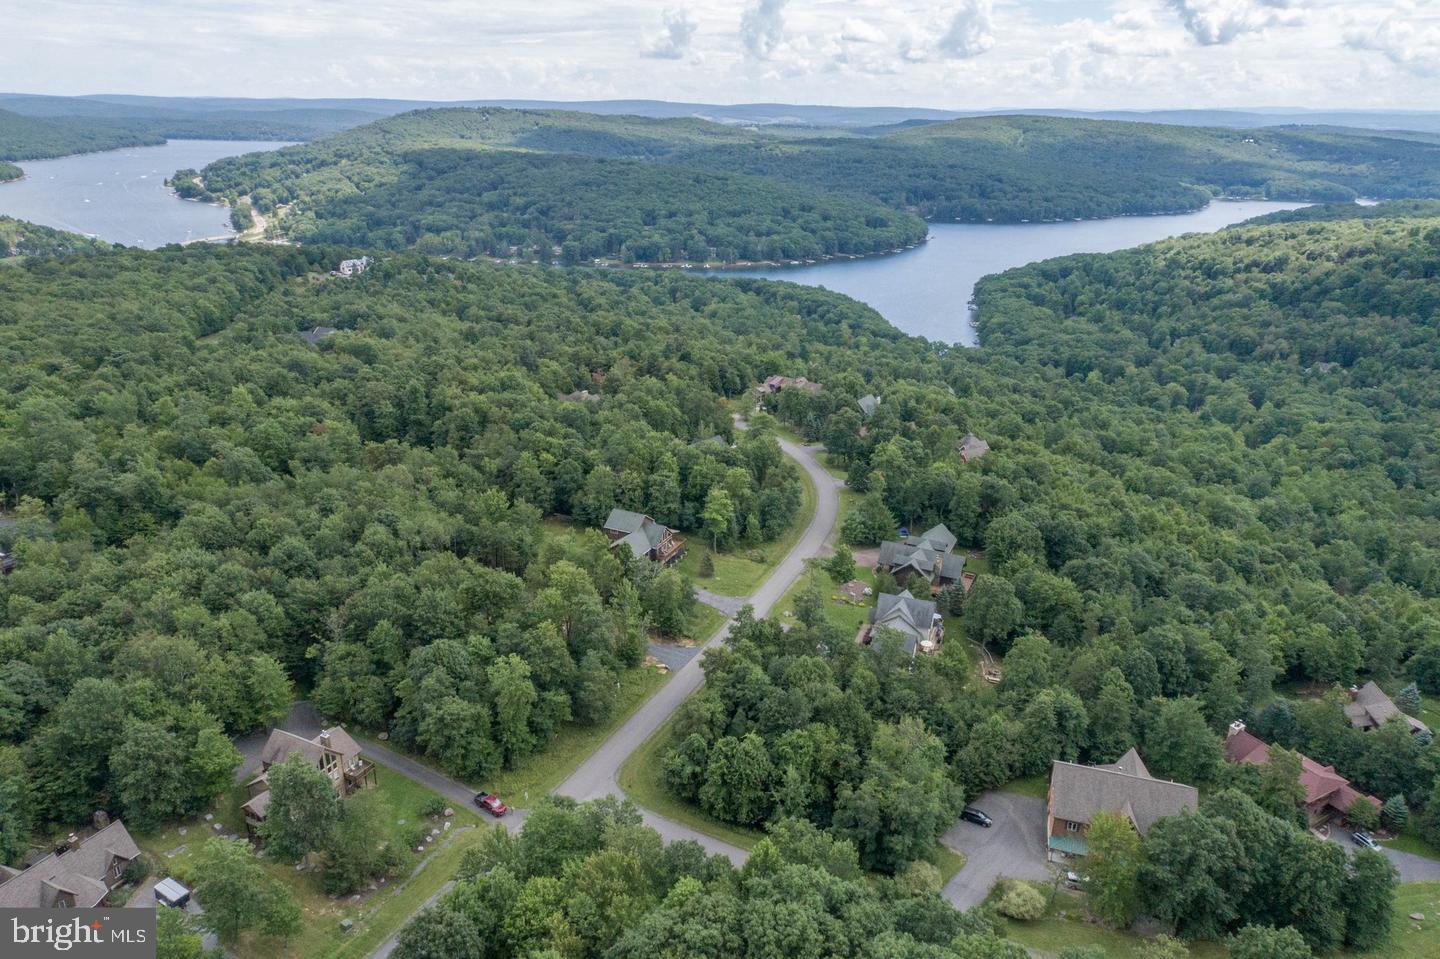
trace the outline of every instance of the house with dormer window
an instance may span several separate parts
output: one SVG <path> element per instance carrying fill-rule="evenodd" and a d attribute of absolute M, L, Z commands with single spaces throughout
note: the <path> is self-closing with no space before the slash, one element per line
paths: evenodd
<path fill-rule="evenodd" d="M 104 905 L 107 897 L 122 882 L 127 866 L 141 854 L 122 822 L 116 820 L 84 839 L 73 833 L 49 855 L 22 871 L 0 866 L 0 908 L 94 908 Z"/>

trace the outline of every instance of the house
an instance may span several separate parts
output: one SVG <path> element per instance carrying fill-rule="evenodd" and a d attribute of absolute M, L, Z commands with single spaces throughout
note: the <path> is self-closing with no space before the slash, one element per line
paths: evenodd
<path fill-rule="evenodd" d="M 901 634 L 905 651 L 913 655 L 917 652 L 934 653 L 943 640 L 944 629 L 934 601 L 916 599 L 908 590 L 897 594 L 882 593 L 869 616 L 871 627 L 864 637 L 867 644 L 873 637 L 874 629 L 882 627 L 891 629 Z"/>
<path fill-rule="evenodd" d="M 338 331 L 334 328 L 323 326 L 315 326 L 308 331 L 298 334 L 308 345 L 317 345 L 321 340 L 333 335 Z"/>
<path fill-rule="evenodd" d="M 959 443 L 957 450 L 963 462 L 972 462 L 989 452 L 991 446 L 984 440 L 979 438 L 972 433 L 967 433 Z"/>
<path fill-rule="evenodd" d="M 1051 859 L 1085 855 L 1088 850 L 1086 838 L 1092 818 L 1101 811 L 1119 814 L 1131 824 L 1142 839 L 1157 820 L 1198 809 L 1198 791 L 1195 787 L 1152 777 L 1136 750 L 1132 749 L 1113 764 L 1089 766 L 1059 761 L 1053 761 L 1048 797 L 1047 818 L 1047 853 Z"/>
<path fill-rule="evenodd" d="M 601 398 L 598 394 L 583 389 L 560 395 L 559 399 L 566 402 L 580 402 L 595 403 L 600 402 Z"/>
<path fill-rule="evenodd" d="M 1412 733 L 1429 732 L 1428 725 L 1402 712 L 1373 680 L 1358 689 L 1351 688 L 1351 702 L 1342 708 L 1352 726 L 1367 731 L 1379 728 L 1392 717 L 1399 717 L 1409 725 Z"/>
<path fill-rule="evenodd" d="M 15 558 L 9 553 L 0 549 L 0 575 L 8 575 L 14 570 L 16 563 Z"/>
<path fill-rule="evenodd" d="M 865 598 L 873 594 L 873 588 L 859 580 L 851 580 L 842 585 L 839 589 L 840 594 L 851 602 L 858 603 L 863 603 Z"/>
<path fill-rule="evenodd" d="M 804 377 L 793 378 L 777 375 L 770 375 L 755 389 L 756 395 L 763 396 L 777 394 L 788 388 L 796 388 L 805 390 L 812 393 L 818 393 L 821 389 L 821 385 L 808 380 Z"/>
<path fill-rule="evenodd" d="M 881 398 L 873 394 L 868 394 L 858 399 L 857 404 L 863 415 L 867 418 L 872 416 L 881 404 Z"/>
<path fill-rule="evenodd" d="M 333 275 L 348 277 L 357 276 L 364 273 L 374 262 L 369 256 L 364 256 L 360 258 L 343 260 Z"/>
<path fill-rule="evenodd" d="M 264 821 L 271 798 L 268 769 L 298 752 L 328 775 L 340 797 L 345 798 L 367 785 L 375 785 L 376 773 L 374 764 L 362 758 L 358 744 L 341 726 L 322 730 L 311 740 L 277 728 L 272 731 L 261 753 L 261 772 L 245 785 L 249 799 L 242 805 L 247 827 L 253 837 L 259 824 Z"/>
<path fill-rule="evenodd" d="M 1335 818 L 1344 818 L 1348 813 L 1350 806 L 1358 799 L 1366 800 L 1378 810 L 1382 807 L 1380 801 L 1355 789 L 1331 767 L 1320 764 L 1306 756 L 1300 755 L 1302 769 L 1298 779 L 1305 792 L 1304 805 L 1311 827 L 1319 826 Z M 1238 764 L 1267 765 L 1269 761 L 1269 746 L 1246 730 L 1244 723 L 1238 721 L 1230 725 L 1225 744 L 1226 757 L 1230 762 Z"/>
<path fill-rule="evenodd" d="M 918 535 L 907 536 L 903 541 L 889 541 L 882 543 L 876 568 L 888 572 L 902 585 L 914 577 L 924 578 L 933 595 L 945 587 L 958 583 L 962 579 L 966 556 L 953 553 L 957 538 L 941 523 Z"/>
<path fill-rule="evenodd" d="M 645 558 L 668 565 L 673 563 L 683 556 L 685 540 L 677 535 L 674 530 L 659 523 L 647 515 L 617 508 L 612 510 L 604 525 L 604 530 L 611 542 L 612 550 L 624 544 L 638 557 Z"/>
<path fill-rule="evenodd" d="M 116 820 L 82 840 L 72 832 L 64 844 L 23 871 L 12 870 L 0 865 L 0 908 L 94 908 L 102 905 L 109 893 L 121 883 L 126 867 L 141 854 L 122 822 Z"/>

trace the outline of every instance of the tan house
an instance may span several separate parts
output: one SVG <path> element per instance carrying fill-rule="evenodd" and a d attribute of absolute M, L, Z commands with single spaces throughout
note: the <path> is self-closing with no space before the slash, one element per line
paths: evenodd
<path fill-rule="evenodd" d="M 1114 764 L 1090 766 L 1058 761 L 1053 762 L 1047 809 L 1047 852 L 1051 859 L 1085 855 L 1088 850 L 1086 838 L 1092 817 L 1102 811 L 1118 814 L 1129 821 L 1142 838 L 1156 821 L 1198 807 L 1198 790 L 1191 786 L 1152 777 L 1135 749 L 1131 749 Z"/>
<path fill-rule="evenodd" d="M 63 845 L 25 870 L 19 872 L 0 865 L 0 908 L 92 908 L 103 905 L 108 894 L 121 883 L 126 867 L 141 854 L 122 822 L 117 821 L 83 839 L 72 833 Z"/>
<path fill-rule="evenodd" d="M 328 775 L 340 797 L 344 798 L 365 787 L 376 783 L 375 765 L 361 757 L 359 745 L 341 726 L 322 730 L 314 739 L 307 739 L 280 729 L 273 730 L 261 754 L 261 772 L 247 784 L 248 801 L 242 806 L 248 830 L 253 838 L 256 828 L 265 818 L 271 798 L 268 769 L 297 752 Z"/>
<path fill-rule="evenodd" d="M 1429 732 L 1428 725 L 1402 712 L 1373 680 L 1358 689 L 1352 688 L 1350 694 L 1353 701 L 1342 708 L 1352 726 L 1366 731 L 1377 729 L 1393 717 L 1398 717 L 1408 724 L 1412 733 Z"/>

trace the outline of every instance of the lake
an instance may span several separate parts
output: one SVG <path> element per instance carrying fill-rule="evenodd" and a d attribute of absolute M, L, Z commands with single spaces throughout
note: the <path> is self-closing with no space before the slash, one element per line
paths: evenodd
<path fill-rule="evenodd" d="M 1222 201 L 1188 214 L 1127 217 L 1059 223 L 1003 224 L 930 224 L 931 239 L 911 251 L 853 260 L 836 260 L 801 266 L 706 271 L 709 276 L 749 276 L 821 286 L 869 304 L 903 332 L 945 342 L 976 343 L 968 306 L 977 280 L 984 276 L 1045 259 L 1076 253 L 1111 252 L 1190 232 L 1210 232 L 1258 215 L 1307 205 L 1266 201 Z"/>
<path fill-rule="evenodd" d="M 18 163 L 26 175 L 24 179 L 0 184 L 0 214 L 131 246 L 155 248 L 165 244 L 232 235 L 227 207 L 181 200 L 164 185 L 164 180 L 180 168 L 198 169 L 215 160 L 250 152 L 273 150 L 288 144 L 272 141 L 172 140 L 161 146 L 139 147 Z"/>

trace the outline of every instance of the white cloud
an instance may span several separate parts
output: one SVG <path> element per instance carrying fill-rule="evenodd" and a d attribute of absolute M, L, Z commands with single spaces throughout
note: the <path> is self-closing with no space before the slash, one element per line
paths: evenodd
<path fill-rule="evenodd" d="M 698 27 L 684 10 L 666 10 L 662 16 L 663 30 L 642 53 L 643 56 L 659 59 L 681 60 L 690 49 L 693 37 Z"/>
<path fill-rule="evenodd" d="M 789 0 L 757 0 L 755 5 L 746 9 L 741 17 L 740 34 L 746 54 L 754 59 L 767 60 L 773 56 L 784 40 L 784 9 Z"/>
<path fill-rule="evenodd" d="M 992 18 L 993 0 L 963 0 L 954 12 L 947 29 L 938 44 L 940 55 L 954 59 L 968 59 L 979 55 L 993 48 L 995 44 Z"/>
<path fill-rule="evenodd" d="M 1222 45 L 1230 43 L 1243 34 L 1257 32 L 1281 23 L 1296 23 L 1301 13 L 1302 0 L 1167 0 L 1168 5 L 1178 13 L 1186 30 L 1200 43 L 1206 45 Z"/>
<path fill-rule="evenodd" d="M 1392 63 L 1412 73 L 1424 76 L 1440 76 L 1440 10 L 1435 16 L 1423 17 L 1413 4 L 1406 4 L 1402 13 L 1389 15 L 1373 26 L 1353 26 L 1345 32 L 1345 44 L 1353 50 L 1378 52 Z"/>
<path fill-rule="evenodd" d="M 1322 107 L 1436 109 L 1440 93 L 1440 0 L 876 0 L 662 0 L 487 0 L 304 0 L 67 0 L 5 5 L 0 35 L 17 39 L 0 59 L 0 89 L 45 93 L 117 92 L 158 94 L 343 97 L 589 99 L 648 97 L 704 102 L 771 101 L 986 109 L 1013 107 L 1135 108 L 1282 105 Z"/>
<path fill-rule="evenodd" d="M 885 36 L 884 32 L 872 24 L 864 20 L 852 18 L 845 21 L 841 30 L 841 39 L 848 42 L 871 44 L 879 44 L 885 42 Z"/>

